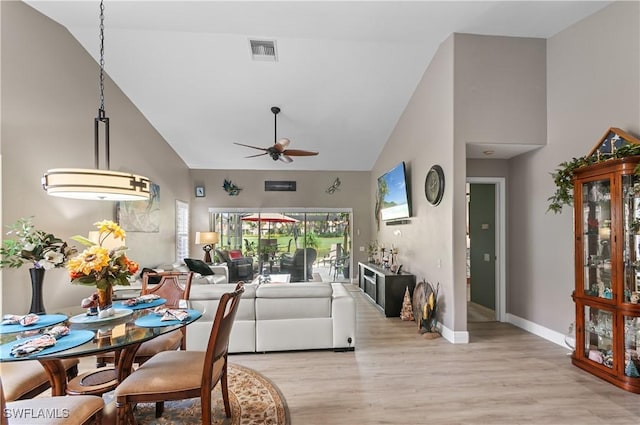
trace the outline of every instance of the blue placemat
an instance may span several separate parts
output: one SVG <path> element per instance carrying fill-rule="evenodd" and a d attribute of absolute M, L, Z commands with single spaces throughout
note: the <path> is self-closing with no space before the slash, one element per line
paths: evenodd
<path fill-rule="evenodd" d="M 118 301 L 113 303 L 113 307 L 120 309 L 124 308 L 127 309 L 138 310 L 148 308 L 153 308 L 165 304 L 167 300 L 163 298 L 160 298 L 146 303 L 142 303 L 132 306 L 124 305 L 122 301 Z"/>
<path fill-rule="evenodd" d="M 83 344 L 93 339 L 95 334 L 94 331 L 84 330 L 70 330 L 69 334 L 66 335 L 57 340 L 55 345 L 33 354 L 29 356 L 24 356 L 24 358 L 34 358 L 66 350 Z M 0 360 L 12 359 L 16 358 L 11 355 L 11 350 L 14 345 L 25 340 L 39 337 L 41 335 L 37 335 L 26 339 L 11 341 L 0 346 Z"/>
<path fill-rule="evenodd" d="M 135 322 L 136 325 L 142 327 L 163 327 L 168 326 L 177 325 L 181 323 L 180 321 L 176 320 L 161 321 L 162 316 L 155 313 L 150 313 L 146 315 L 137 319 Z M 184 322 L 190 322 L 195 320 L 202 316 L 202 313 L 196 310 L 190 309 L 185 310 L 188 312 L 190 317 Z"/>
<path fill-rule="evenodd" d="M 67 316 L 62 314 L 45 314 L 43 315 L 39 315 L 39 320 L 35 323 L 27 326 L 23 326 L 19 324 L 0 325 L 0 334 L 14 333 L 27 331 L 40 329 L 46 327 L 63 322 L 67 319 Z"/>

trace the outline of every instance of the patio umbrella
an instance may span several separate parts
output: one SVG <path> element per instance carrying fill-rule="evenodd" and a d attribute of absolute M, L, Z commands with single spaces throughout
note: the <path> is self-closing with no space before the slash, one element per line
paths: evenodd
<path fill-rule="evenodd" d="M 268 234 L 270 234 L 271 223 L 296 223 L 300 221 L 296 219 L 285 215 L 280 213 L 255 213 L 248 215 L 241 218 L 242 221 L 246 221 L 257 222 L 259 221 L 268 223 Z"/>
<path fill-rule="evenodd" d="M 247 216 L 242 217 L 241 220 L 246 221 L 250 221 L 257 222 L 259 221 L 271 223 L 275 222 L 286 223 L 295 223 L 300 221 L 298 220 L 280 213 L 255 213 Z"/>

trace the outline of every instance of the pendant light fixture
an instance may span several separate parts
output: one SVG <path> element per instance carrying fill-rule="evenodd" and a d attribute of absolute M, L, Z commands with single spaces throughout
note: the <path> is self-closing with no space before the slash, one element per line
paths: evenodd
<path fill-rule="evenodd" d="M 66 198 L 117 201 L 145 200 L 149 198 L 150 180 L 146 177 L 130 173 L 111 171 L 109 160 L 109 119 L 106 115 L 104 107 L 104 5 L 102 0 L 100 4 L 100 72 L 99 76 L 100 90 L 100 104 L 97 116 L 94 121 L 94 143 L 95 169 L 56 168 L 48 170 L 42 178 L 42 185 L 49 195 Z M 100 169 L 99 151 L 100 147 L 99 129 L 100 123 L 104 124 L 105 154 L 105 161 L 106 169 Z"/>

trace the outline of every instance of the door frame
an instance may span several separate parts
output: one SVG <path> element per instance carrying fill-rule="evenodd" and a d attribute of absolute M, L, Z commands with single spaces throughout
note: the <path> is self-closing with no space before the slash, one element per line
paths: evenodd
<path fill-rule="evenodd" d="M 495 272 L 496 279 L 495 286 L 495 319 L 500 322 L 506 322 L 506 184 L 505 186 L 506 179 L 503 177 L 467 177 L 466 182 L 470 184 L 493 184 L 495 188 L 495 214 L 496 218 L 495 233 L 495 253 L 496 251 Z"/>

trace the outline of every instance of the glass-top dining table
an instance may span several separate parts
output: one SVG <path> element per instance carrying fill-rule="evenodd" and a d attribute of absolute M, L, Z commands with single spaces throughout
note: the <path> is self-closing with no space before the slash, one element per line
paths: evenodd
<path fill-rule="evenodd" d="M 40 315 L 37 321 L 30 325 L 0 325 L 0 362 L 16 362 L 28 360 L 38 360 L 48 373 L 51 384 L 51 394 L 55 396 L 66 395 L 66 372 L 61 359 L 91 356 L 113 351 L 119 352 L 116 368 L 117 379 L 119 383 L 132 372 L 135 354 L 141 343 L 189 325 L 201 317 L 202 312 L 189 308 L 188 301 L 182 310 L 189 314 L 185 320 L 162 320 L 162 315 L 154 311 L 155 306 L 161 308 L 165 300 L 161 299 L 148 303 L 144 303 L 133 306 L 125 306 L 120 302 L 114 303 L 114 315 L 107 317 L 91 316 L 86 314 L 86 309 L 72 307 L 61 310 L 57 313 Z M 57 339 L 54 345 L 37 352 L 17 357 L 10 352 L 16 344 L 40 337 L 60 325 L 67 326 L 69 330 L 68 334 Z"/>

